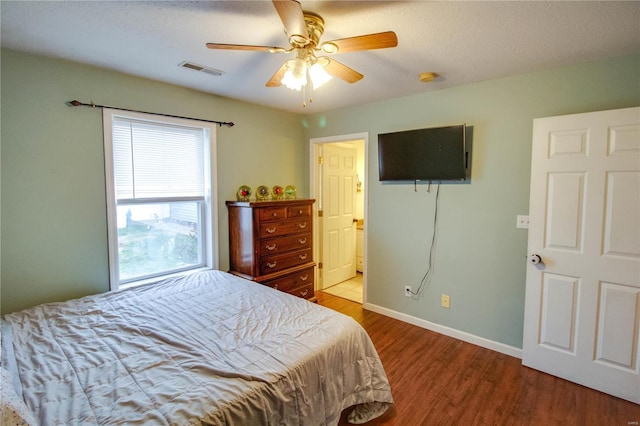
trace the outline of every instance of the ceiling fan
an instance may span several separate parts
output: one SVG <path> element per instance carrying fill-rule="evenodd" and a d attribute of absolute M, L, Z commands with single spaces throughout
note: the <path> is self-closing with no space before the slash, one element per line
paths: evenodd
<path fill-rule="evenodd" d="M 266 87 L 277 87 L 283 85 L 295 90 L 300 90 L 307 85 L 307 74 L 311 80 L 314 89 L 334 77 L 340 78 L 348 83 L 354 83 L 362 79 L 363 75 L 357 71 L 327 56 L 318 56 L 317 53 L 333 54 L 356 51 L 379 49 L 397 46 L 397 35 L 392 31 L 358 36 L 334 40 L 320 43 L 320 39 L 324 31 L 324 20 L 319 14 L 303 10 L 299 2 L 295 0 L 272 0 L 273 4 L 282 22 L 290 44 L 290 48 L 265 46 L 209 43 L 205 44 L 209 49 L 262 51 L 272 53 L 295 53 L 295 58 L 287 60 L 266 83 Z"/>

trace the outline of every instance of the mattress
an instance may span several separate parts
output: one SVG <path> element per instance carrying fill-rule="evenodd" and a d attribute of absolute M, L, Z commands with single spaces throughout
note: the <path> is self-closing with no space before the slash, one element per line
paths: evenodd
<path fill-rule="evenodd" d="M 3 365 L 11 364 L 17 388 L 37 422 L 48 425 L 101 424 L 187 425 L 192 424 L 249 425 L 336 425 L 344 408 L 357 406 L 350 419 L 364 421 L 381 414 L 393 401 L 388 380 L 375 348 L 363 328 L 351 318 L 326 308 L 220 271 L 205 271 L 155 284 L 58 303 L 50 303 L 7 315 L 3 319 Z"/>

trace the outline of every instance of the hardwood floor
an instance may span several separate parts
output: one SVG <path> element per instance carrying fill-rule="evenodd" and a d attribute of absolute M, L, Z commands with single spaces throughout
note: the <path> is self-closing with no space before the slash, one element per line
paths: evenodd
<path fill-rule="evenodd" d="M 623 426 L 638 425 L 640 421 L 640 406 L 523 366 L 519 359 L 464 342 L 363 309 L 362 305 L 318 291 L 317 296 L 319 304 L 351 316 L 366 329 L 378 351 L 391 385 L 395 403 L 383 416 L 368 423 L 370 425 L 545 425 L 618 425 Z M 345 411 L 338 425 L 347 425 Z"/>

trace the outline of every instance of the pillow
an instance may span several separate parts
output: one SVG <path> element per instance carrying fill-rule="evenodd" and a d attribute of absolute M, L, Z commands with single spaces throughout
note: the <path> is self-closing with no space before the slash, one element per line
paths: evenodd
<path fill-rule="evenodd" d="M 0 423 L 4 426 L 10 426 L 36 425 L 35 419 L 22 399 L 14 390 L 10 373 L 4 367 L 0 367 L 1 376 L 0 379 L 0 398 L 1 404 Z"/>

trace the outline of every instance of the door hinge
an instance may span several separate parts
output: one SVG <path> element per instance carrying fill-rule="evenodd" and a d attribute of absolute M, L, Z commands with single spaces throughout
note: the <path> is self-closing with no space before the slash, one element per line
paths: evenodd
<path fill-rule="evenodd" d="M 318 210 L 318 217 L 323 217 L 323 210 Z"/>
<path fill-rule="evenodd" d="M 318 269 L 323 269 L 323 264 L 324 263 L 320 262 L 318 264 Z"/>
<path fill-rule="evenodd" d="M 320 156 L 318 158 L 318 164 L 321 165 L 323 164 L 323 158 L 324 157 Z"/>

